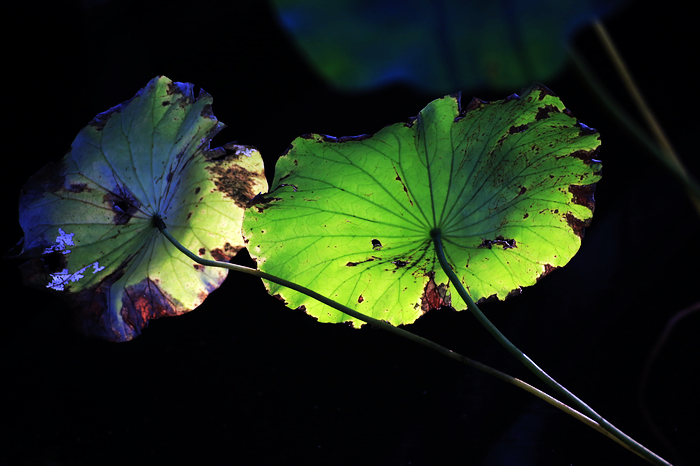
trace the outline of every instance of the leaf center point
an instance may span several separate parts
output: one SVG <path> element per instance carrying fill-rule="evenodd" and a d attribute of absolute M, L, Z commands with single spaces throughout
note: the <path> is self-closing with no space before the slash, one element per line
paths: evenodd
<path fill-rule="evenodd" d="M 434 240 L 441 235 L 441 229 L 436 227 L 430 230 L 430 236 L 432 240 Z"/>

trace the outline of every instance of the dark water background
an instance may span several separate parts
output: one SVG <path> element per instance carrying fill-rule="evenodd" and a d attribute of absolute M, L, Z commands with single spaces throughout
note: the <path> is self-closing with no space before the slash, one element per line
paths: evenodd
<path fill-rule="evenodd" d="M 545 465 L 629 465 L 645 463 L 618 445 L 524 392 L 379 330 L 320 324 L 301 312 L 288 310 L 266 294 L 259 280 L 234 274 L 198 309 L 188 315 L 156 321 L 135 341 L 117 345 L 87 338 L 72 330 L 69 309 L 49 296 L 21 286 L 15 261 L 3 262 L 0 356 L 2 399 L 0 411 L 0 465 L 210 464 Z M 201 86 L 214 96 L 214 113 L 230 127 L 215 138 L 215 146 L 234 140 L 259 147 L 269 168 L 297 135 L 312 132 L 341 136 L 375 132 L 388 123 L 404 121 L 436 97 L 400 85 L 364 94 L 342 94 L 327 87 L 300 58 L 264 2 L 173 1 L 159 7 L 139 1 L 29 3 L 6 15 L 5 65 L 2 190 L 5 205 L 2 248 L 10 249 L 21 236 L 16 208 L 19 189 L 32 173 L 65 154 L 78 131 L 96 114 L 126 100 L 157 74 Z M 669 318 L 700 300 L 700 217 L 680 188 L 599 104 L 572 66 L 547 83 L 580 120 L 602 132 L 604 172 L 596 193 L 596 212 L 579 254 L 567 265 L 512 300 L 484 305 L 484 311 L 505 334 L 552 375 L 624 431 L 668 459 L 689 465 L 696 454 L 700 409 L 700 312 L 688 316 L 675 328 L 653 367 L 645 401 L 658 429 L 674 447 L 677 457 L 646 426 L 637 401 L 640 378 L 647 357 Z M 606 22 L 653 108 L 688 167 L 700 179 L 698 148 L 697 33 L 689 3 L 633 1 Z M 533 378 L 486 334 L 469 314 L 441 310 L 431 313 L 407 328 L 473 358 L 532 382 Z M 633 108 L 591 28 L 583 28 L 573 41 L 627 108 Z M 510 94 L 483 89 L 465 91 L 465 98 L 500 99 Z"/>

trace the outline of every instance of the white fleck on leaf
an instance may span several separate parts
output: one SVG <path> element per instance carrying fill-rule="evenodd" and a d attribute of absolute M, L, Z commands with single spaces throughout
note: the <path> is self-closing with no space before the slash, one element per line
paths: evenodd
<path fill-rule="evenodd" d="M 67 246 L 74 246 L 73 237 L 75 233 L 66 234 L 63 229 L 59 228 L 59 235 L 56 239 L 57 244 L 51 247 L 45 249 L 44 254 L 49 254 L 55 252 L 62 251 L 63 254 L 67 254 L 72 251 L 66 249 Z"/>
<path fill-rule="evenodd" d="M 93 267 L 93 274 L 101 271 L 106 268 L 103 266 L 99 266 L 98 261 L 93 263 L 71 274 L 68 269 L 64 269 L 60 272 L 50 274 L 52 280 L 46 287 L 59 291 L 63 291 L 65 282 L 75 282 L 84 277 L 85 270 L 89 267 Z"/>

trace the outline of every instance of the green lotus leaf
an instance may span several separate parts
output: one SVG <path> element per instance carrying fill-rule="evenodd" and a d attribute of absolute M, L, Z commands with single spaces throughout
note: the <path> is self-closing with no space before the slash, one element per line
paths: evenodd
<path fill-rule="evenodd" d="M 459 95 L 450 95 L 434 101 L 406 123 L 390 125 L 373 135 L 339 138 L 312 134 L 297 138 L 278 163 L 271 193 L 258 197 L 244 219 L 244 235 L 260 269 L 312 289 L 362 313 L 397 325 L 410 323 L 427 311 L 447 304 L 461 310 L 466 307 L 458 295 L 451 295 L 449 282 L 438 262 L 429 232 L 440 229 L 448 261 L 475 301 L 506 297 L 532 284 L 553 269 L 567 264 L 579 248 L 584 228 L 591 219 L 594 207 L 593 192 L 602 167 L 595 158 L 600 144 L 598 132 L 578 122 L 551 91 L 538 84 L 523 93 L 490 103 L 475 99 L 462 109 Z M 354 321 L 349 316 L 298 293 L 266 282 L 270 293 L 281 296 L 291 307 L 302 307 L 323 322 Z"/>
<path fill-rule="evenodd" d="M 163 76 L 152 80 L 131 99 L 99 115 L 80 131 L 69 152 L 60 162 L 49 164 L 28 180 L 20 195 L 20 222 L 25 234 L 21 256 L 29 259 L 22 267 L 25 281 L 40 288 L 48 289 L 66 298 L 76 310 L 78 324 L 87 333 L 115 341 L 125 341 L 137 336 L 150 319 L 184 313 L 197 307 L 226 278 L 226 269 L 201 266 L 186 258 L 154 228 L 156 216 L 161 218 L 178 241 L 204 258 L 227 260 L 244 246 L 241 230 L 244 209 L 249 198 L 267 190 L 261 155 L 252 147 L 232 145 L 210 150 L 210 140 L 224 127 L 211 112 L 212 97 L 203 91 L 194 100 L 192 84 L 173 82 Z"/>

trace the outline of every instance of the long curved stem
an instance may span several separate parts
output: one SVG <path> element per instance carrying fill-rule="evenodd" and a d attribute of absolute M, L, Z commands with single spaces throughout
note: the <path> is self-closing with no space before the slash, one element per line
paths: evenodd
<path fill-rule="evenodd" d="M 466 304 L 468 308 L 477 319 L 499 343 L 503 346 L 533 373 L 550 387 L 568 399 L 576 408 L 602 426 L 619 440 L 625 444 L 633 451 L 653 464 L 664 465 L 671 464 L 628 436 L 610 423 L 572 393 L 557 382 L 507 339 L 490 321 L 476 305 L 447 261 L 443 249 L 440 229 L 433 229 L 431 235 L 440 264 L 455 288 Z"/>
<path fill-rule="evenodd" d="M 660 124 L 645 99 L 628 69 L 626 64 L 601 20 L 596 20 L 593 24 L 596 33 L 635 104 L 643 119 L 656 140 L 658 145 L 653 144 L 642 129 L 637 126 L 634 122 L 608 94 L 595 77 L 585 62 L 573 49 L 569 50 L 572 59 L 592 87 L 599 95 L 604 104 L 611 108 L 621 123 L 631 131 L 670 172 L 674 176 L 681 182 L 696 209 L 700 214 L 700 184 L 687 170 L 680 159 Z"/>
<path fill-rule="evenodd" d="M 305 294 L 346 314 L 389 332 L 429 348 L 451 359 L 486 373 L 508 383 L 524 390 L 568 414 L 635 453 L 640 454 L 600 425 L 599 423 L 584 415 L 553 397 L 530 385 L 521 380 L 457 353 L 430 340 L 424 338 L 380 320 L 365 315 L 321 295 L 314 291 L 294 283 L 252 268 L 230 263 L 203 259 L 187 249 L 174 238 L 167 229 L 161 219 L 155 218 L 156 225 L 164 236 L 179 250 L 188 257 L 200 265 L 224 268 L 262 278 Z"/>
<path fill-rule="evenodd" d="M 664 151 L 653 139 L 644 128 L 640 125 L 624 110 L 622 106 L 595 75 L 586 61 L 573 47 L 568 47 L 567 51 L 574 64 L 594 93 L 598 95 L 600 101 L 629 133 L 634 138 L 655 157 L 658 162 L 681 184 L 700 213 L 700 184 L 683 166 L 675 152 L 673 157 L 668 156 L 669 146 L 671 151 L 674 149 L 669 145 Z"/>

